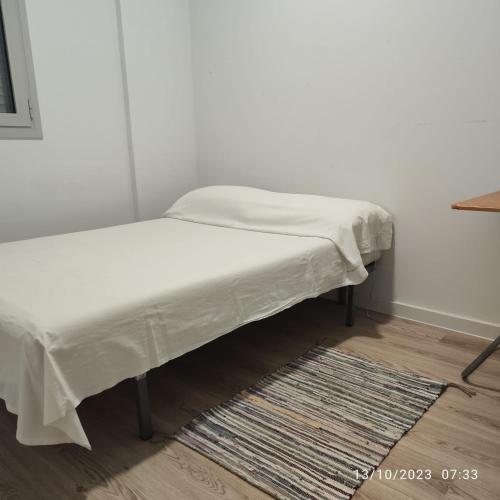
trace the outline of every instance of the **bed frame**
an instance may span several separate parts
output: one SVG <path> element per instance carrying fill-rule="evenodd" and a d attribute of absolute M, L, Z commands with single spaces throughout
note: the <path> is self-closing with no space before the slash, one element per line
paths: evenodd
<path fill-rule="evenodd" d="M 153 429 L 151 417 L 149 395 L 147 384 L 147 372 L 137 377 L 136 376 L 137 399 L 138 425 L 139 429 L 139 435 L 142 440 L 150 440 L 153 435 Z M 338 303 L 346 306 L 345 313 L 345 325 L 351 328 L 354 324 L 354 285 L 349 285 L 338 289 Z M 365 266 L 366 270 L 370 273 L 374 271 L 375 267 L 375 261 Z"/>

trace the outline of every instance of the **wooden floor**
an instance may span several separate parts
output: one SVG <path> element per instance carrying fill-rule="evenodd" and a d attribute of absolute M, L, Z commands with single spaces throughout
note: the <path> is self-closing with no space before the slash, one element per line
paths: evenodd
<path fill-rule="evenodd" d="M 372 320 L 359 311 L 355 327 L 347 328 L 342 325 L 342 309 L 332 302 L 319 299 L 301 304 L 272 318 L 250 325 L 166 365 L 151 374 L 150 387 L 156 434 L 152 442 L 141 442 L 136 436 L 134 382 L 127 381 L 104 393 L 88 399 L 81 405 L 79 413 L 93 447 L 90 452 L 73 445 L 45 447 L 24 447 L 15 441 L 16 417 L 6 412 L 4 404 L 0 402 L 0 498 L 30 500 L 100 499 L 175 499 L 268 499 L 266 495 L 200 455 L 168 439 L 168 435 L 203 410 L 229 398 L 261 377 L 320 343 L 341 348 L 389 365 L 450 382 L 460 383 L 459 372 L 487 343 L 480 339 L 378 315 Z M 431 468 L 434 476 L 431 480 L 367 480 L 354 496 L 357 500 L 380 499 L 500 499 L 500 353 L 496 353 L 470 378 L 478 395 L 472 398 L 455 388 L 449 388 L 412 430 L 396 445 L 382 465 L 383 470 Z M 479 480 L 442 480 L 441 469 L 478 469 Z"/>

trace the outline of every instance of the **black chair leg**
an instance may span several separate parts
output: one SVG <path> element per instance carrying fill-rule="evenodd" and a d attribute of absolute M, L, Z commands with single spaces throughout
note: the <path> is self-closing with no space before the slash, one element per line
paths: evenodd
<path fill-rule="evenodd" d="M 149 396 L 147 384 L 147 374 L 144 374 L 136 377 L 137 391 L 137 405 L 138 417 L 139 434 L 142 440 L 148 440 L 152 438 L 153 432 L 151 418 Z"/>
<path fill-rule="evenodd" d="M 345 324 L 349 327 L 353 326 L 354 322 L 354 285 L 350 285 L 346 287 L 346 313 Z"/>

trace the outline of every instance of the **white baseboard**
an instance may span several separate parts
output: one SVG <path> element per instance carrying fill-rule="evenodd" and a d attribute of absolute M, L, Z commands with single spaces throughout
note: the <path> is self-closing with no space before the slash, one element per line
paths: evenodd
<path fill-rule="evenodd" d="M 490 339 L 494 339 L 500 335 L 500 324 L 491 323 L 475 319 L 455 315 L 443 312 L 398 302 L 382 302 L 373 301 L 370 305 L 369 309 L 394 316 L 419 322 L 479 337 Z"/>
<path fill-rule="evenodd" d="M 378 301 L 374 300 L 368 305 L 361 296 L 360 303 L 354 301 L 357 306 L 397 317 L 414 321 L 478 337 L 489 339 L 494 339 L 500 335 L 500 324 L 487 322 L 476 319 L 464 317 L 426 308 L 394 301 Z M 336 290 L 323 294 L 323 297 L 329 300 L 337 300 L 338 295 Z"/>

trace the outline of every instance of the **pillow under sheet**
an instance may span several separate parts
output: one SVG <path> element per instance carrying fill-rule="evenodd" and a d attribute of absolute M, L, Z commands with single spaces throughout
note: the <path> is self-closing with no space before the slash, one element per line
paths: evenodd
<path fill-rule="evenodd" d="M 183 196 L 168 210 L 162 215 L 164 217 L 205 224 L 244 230 L 323 238 L 331 241 L 353 269 L 362 265 L 361 254 L 390 248 L 392 240 L 392 219 L 389 213 L 379 206 L 370 202 L 313 195 L 281 193 L 241 186 L 211 186 L 192 191 Z"/>

